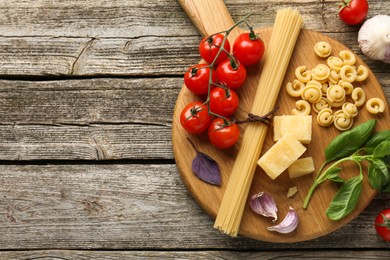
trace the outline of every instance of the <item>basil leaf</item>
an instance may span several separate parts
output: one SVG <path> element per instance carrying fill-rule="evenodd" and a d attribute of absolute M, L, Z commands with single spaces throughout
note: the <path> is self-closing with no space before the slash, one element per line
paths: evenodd
<path fill-rule="evenodd" d="M 390 130 L 384 130 L 374 134 L 369 138 L 364 146 L 365 151 L 369 154 L 372 154 L 373 152 L 373 151 L 377 145 L 384 141 L 390 141 Z"/>
<path fill-rule="evenodd" d="M 374 157 L 384 157 L 388 155 L 390 155 L 390 140 L 388 141 L 384 141 L 382 142 L 374 149 L 373 154 Z"/>
<path fill-rule="evenodd" d="M 196 156 L 192 162 L 192 170 L 198 178 L 206 182 L 211 184 L 218 185 L 218 187 L 221 183 L 221 177 L 219 168 L 216 162 L 212 158 L 205 154 L 201 152 L 197 152 Z"/>
<path fill-rule="evenodd" d="M 375 127 L 376 122 L 375 119 L 371 119 L 362 124 L 342 133 L 333 139 L 327 146 L 325 150 L 325 155 L 327 163 L 328 162 L 336 160 L 350 155 L 357 151 L 361 146 L 368 139 Z"/>
<path fill-rule="evenodd" d="M 328 170 L 327 179 L 332 181 L 335 182 L 343 183 L 345 182 L 344 179 L 342 179 L 339 175 L 340 171 L 341 173 L 341 168 L 335 167 L 333 168 Z"/>
<path fill-rule="evenodd" d="M 381 192 L 386 192 L 390 191 L 390 177 L 389 170 L 387 166 L 383 161 L 379 159 L 374 159 L 376 160 L 372 160 L 368 168 L 368 180 L 371 186 L 375 189 Z"/>
<path fill-rule="evenodd" d="M 342 218 L 351 212 L 355 207 L 357 203 L 361 193 L 362 189 L 362 175 L 358 175 L 349 179 L 344 183 L 336 194 L 326 211 L 328 218 L 334 220 L 338 220 Z"/>

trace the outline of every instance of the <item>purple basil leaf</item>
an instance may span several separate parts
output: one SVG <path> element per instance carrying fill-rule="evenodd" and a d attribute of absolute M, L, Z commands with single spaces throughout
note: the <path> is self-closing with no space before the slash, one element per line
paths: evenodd
<path fill-rule="evenodd" d="M 201 152 L 197 152 L 196 156 L 192 162 L 192 170 L 196 175 L 198 178 L 208 183 L 219 186 L 221 183 L 221 177 L 219 167 L 215 160 L 212 159 L 212 158 L 205 154 Z"/>

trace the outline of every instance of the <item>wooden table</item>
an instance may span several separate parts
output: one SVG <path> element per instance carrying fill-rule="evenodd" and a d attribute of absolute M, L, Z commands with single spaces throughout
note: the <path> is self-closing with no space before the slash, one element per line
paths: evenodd
<path fill-rule="evenodd" d="M 171 146 L 171 127 L 174 104 L 183 82 L 182 76 L 186 68 L 200 60 L 196 49 L 201 36 L 175 0 L 57 1 L 8 1 L 0 0 L 0 255 L 0 259 L 24 259 L 29 258 L 60 259 L 186 258 L 196 259 L 239 258 L 315 258 L 387 258 L 390 254 L 389 245 L 377 236 L 373 227 L 374 218 L 380 210 L 390 207 L 390 194 L 379 194 L 359 217 L 335 232 L 314 240 L 290 244 L 261 242 L 242 237 L 233 239 L 212 228 L 213 220 L 198 206 L 184 186 L 176 168 Z M 361 56 L 375 74 L 390 101 L 390 65 L 368 59 L 362 55 L 357 43 L 358 27 L 348 27 L 338 20 L 336 1 L 227 0 L 226 5 L 235 21 L 249 12 L 255 13 L 249 21 L 256 27 L 271 26 L 277 8 L 289 6 L 298 8 L 305 18 L 305 28 L 316 30 L 337 39 Z M 390 13 L 390 0 L 370 0 L 369 16 Z"/>

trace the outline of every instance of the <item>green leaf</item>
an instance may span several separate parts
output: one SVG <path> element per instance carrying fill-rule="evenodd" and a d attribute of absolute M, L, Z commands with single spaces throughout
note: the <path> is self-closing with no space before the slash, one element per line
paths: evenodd
<path fill-rule="evenodd" d="M 334 182 L 343 183 L 345 182 L 344 179 L 342 179 L 339 175 L 340 171 L 341 173 L 341 168 L 335 167 L 334 168 L 328 169 L 327 172 L 327 179 L 332 181 Z"/>
<path fill-rule="evenodd" d="M 390 141 L 383 141 L 375 148 L 373 152 L 373 156 L 378 158 L 386 157 L 384 156 L 390 155 Z"/>
<path fill-rule="evenodd" d="M 386 192 L 390 191 L 390 177 L 389 170 L 385 162 L 379 159 L 375 159 L 373 160 L 372 160 L 368 168 L 368 179 L 371 186 L 375 189 L 381 192 Z"/>
<path fill-rule="evenodd" d="M 387 140 L 388 141 L 390 141 L 390 130 L 382 130 L 384 131 L 377 132 L 370 136 L 370 137 L 365 144 L 365 147 L 375 147 L 380 143 Z"/>
<path fill-rule="evenodd" d="M 375 119 L 371 119 L 362 124 L 342 133 L 334 138 L 327 146 L 325 150 L 325 155 L 327 163 L 328 162 L 336 160 L 350 155 L 357 151 L 361 146 L 370 136 L 375 127 L 376 123 Z"/>
<path fill-rule="evenodd" d="M 349 179 L 344 183 L 336 194 L 326 211 L 328 218 L 334 220 L 338 220 L 344 217 L 350 213 L 355 207 L 359 199 L 362 189 L 362 175 L 358 175 Z"/>

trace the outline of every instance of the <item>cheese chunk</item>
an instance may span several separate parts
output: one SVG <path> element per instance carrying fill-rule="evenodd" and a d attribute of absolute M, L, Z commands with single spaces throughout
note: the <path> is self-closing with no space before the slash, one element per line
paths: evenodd
<path fill-rule="evenodd" d="M 312 115 L 283 115 L 281 116 L 274 116 L 273 120 L 274 128 L 274 140 L 275 142 L 281 139 L 283 135 L 287 134 L 291 134 L 297 137 L 300 142 L 304 144 L 308 144 L 311 142 L 312 130 Z"/>
<path fill-rule="evenodd" d="M 292 164 L 288 167 L 288 171 L 290 178 L 296 178 L 314 172 L 315 169 L 314 164 L 312 157 L 307 157 L 305 158 L 299 159 Z"/>
<path fill-rule="evenodd" d="M 275 179 L 284 171 L 306 151 L 306 147 L 301 144 L 294 135 L 286 134 L 277 142 L 258 160 L 258 164 L 266 173 L 271 179 Z"/>

